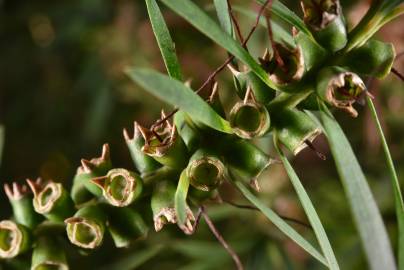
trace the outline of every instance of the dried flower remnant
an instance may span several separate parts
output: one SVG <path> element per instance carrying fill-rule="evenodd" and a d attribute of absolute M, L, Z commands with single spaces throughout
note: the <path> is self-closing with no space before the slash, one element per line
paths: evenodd
<path fill-rule="evenodd" d="M 303 77 L 305 69 L 305 65 L 302 50 L 300 46 L 293 48 L 289 46 L 279 43 L 275 43 L 274 48 L 276 48 L 278 57 L 277 58 L 267 50 L 265 52 L 263 57 L 259 58 L 259 60 L 262 66 L 269 74 L 269 78 L 274 82 L 279 85 L 286 85 L 298 81 Z M 281 62 L 278 60 L 281 59 Z"/>
<path fill-rule="evenodd" d="M 353 104 L 359 100 L 364 94 L 368 94 L 365 84 L 359 76 L 351 72 L 338 67 L 331 67 L 323 69 L 318 75 L 317 80 L 317 93 L 320 97 L 322 99 L 332 106 L 348 112 L 353 117 L 357 117 L 358 113 L 353 107 Z"/>
<path fill-rule="evenodd" d="M 106 217 L 102 210 L 97 206 L 93 205 L 81 208 L 74 216 L 69 218 L 65 220 L 66 226 L 67 235 L 71 243 L 72 243 L 82 248 L 89 249 L 94 249 L 100 246 L 103 240 L 105 228 Z"/>
<path fill-rule="evenodd" d="M 339 0 L 310 0 L 306 1 L 302 1 L 301 4 L 303 10 L 305 23 L 310 27 L 316 39 L 322 46 L 331 51 L 334 52 L 344 48 L 347 43 L 347 33 L 345 23 L 345 19 L 343 18 L 342 11 Z"/>
<path fill-rule="evenodd" d="M 124 207 L 129 205 L 138 198 L 142 191 L 142 181 L 140 177 L 136 174 L 125 169 L 119 168 L 110 170 L 106 176 L 94 178 L 91 181 L 102 189 L 103 195 L 110 204 L 120 207 Z"/>
<path fill-rule="evenodd" d="M 29 228 L 33 228 L 40 223 L 43 218 L 37 213 L 35 211 L 32 203 L 33 195 L 31 191 L 26 184 L 19 184 L 14 181 L 11 185 L 7 184 L 4 185 L 4 189 L 7 196 L 11 204 L 13 210 L 13 214 L 15 219 L 17 223 L 21 224 Z"/>
<path fill-rule="evenodd" d="M 28 228 L 20 224 L 15 223 L 14 221 L 8 220 L 4 220 L 0 222 L 0 258 L 6 259 L 13 258 L 22 253 L 28 250 L 31 246 L 31 237 Z"/>
<path fill-rule="evenodd" d="M 203 191 L 211 191 L 219 187 L 222 182 L 226 179 L 226 167 L 217 155 L 212 153 L 204 149 L 198 149 L 190 159 L 187 169 L 187 173 L 190 180 L 190 184 L 197 189 Z"/>
<path fill-rule="evenodd" d="M 142 148 L 145 143 L 144 136 L 142 135 L 141 128 L 144 130 L 135 120 L 134 125 L 134 133 L 132 137 L 131 137 L 126 129 L 123 130 L 123 134 L 131 156 L 133 161 L 136 168 L 140 173 L 141 175 L 146 174 L 155 170 L 162 166 L 161 164 L 151 157 L 142 152 Z"/>
<path fill-rule="evenodd" d="M 33 201 L 33 205 L 36 212 L 42 214 L 52 221 L 62 221 L 74 213 L 74 204 L 69 194 L 63 187 L 61 183 L 56 183 L 50 180 L 51 181 L 44 182 L 40 177 L 35 181 L 28 179 L 27 180 L 28 185 L 31 189 L 34 195 Z"/>
<path fill-rule="evenodd" d="M 178 220 L 174 204 L 174 198 L 176 190 L 173 184 L 169 182 L 162 182 L 158 184 L 153 192 L 151 202 L 151 206 L 153 213 L 154 227 L 156 232 L 162 230 L 165 225 L 170 223 L 173 224 L 177 223 Z M 193 234 L 193 227 L 192 222 L 196 220 L 191 210 L 187 206 L 186 211 L 186 221 L 184 225 L 180 226 L 180 229 L 184 231 L 184 233 L 189 234 Z"/>
<path fill-rule="evenodd" d="M 176 130 L 176 126 L 168 120 L 163 110 L 161 114 L 161 119 L 167 119 L 164 121 L 149 130 L 142 127 L 138 127 L 144 139 L 145 143 L 142 149 L 144 153 L 152 157 L 157 161 L 162 164 L 170 167 L 180 169 L 185 167 L 187 163 L 188 153 L 184 142 Z"/>

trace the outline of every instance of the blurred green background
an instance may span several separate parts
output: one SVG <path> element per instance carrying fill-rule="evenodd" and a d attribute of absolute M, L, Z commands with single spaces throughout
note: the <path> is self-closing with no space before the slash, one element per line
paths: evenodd
<path fill-rule="evenodd" d="M 74 0 L 44 1 L 0 0 L 0 126 L 0 149 L 2 153 L 0 168 L 0 182 L 23 181 L 37 176 L 63 182 L 68 188 L 81 159 L 100 155 L 102 143 L 110 143 L 113 163 L 118 167 L 134 169 L 121 133 L 124 127 L 131 128 L 135 119 L 144 125 L 150 125 L 159 115 L 161 108 L 170 108 L 143 91 L 128 79 L 123 72 L 126 66 L 149 66 L 164 71 L 164 66 L 148 20 L 144 0 Z M 124 258 L 123 263 L 138 259 L 148 250 L 152 256 L 140 269 L 233 269 L 232 261 L 202 222 L 199 231 L 192 237 L 184 237 L 175 226 L 166 227 L 159 235 L 151 231 L 149 239 L 137 243 L 130 249 L 116 250 L 108 239 L 102 248 L 84 257 L 67 244 L 72 269 L 97 269 L 101 265 L 108 269 L 110 264 Z M 292 161 L 318 211 L 337 253 L 342 269 L 367 269 L 345 197 L 325 140 L 322 136 L 314 144 L 329 157 L 327 161 L 321 161 L 308 149 Z M 236 249 L 248 269 L 323 269 L 320 265 L 284 236 L 260 215 L 252 211 L 239 209 L 226 205 L 208 206 L 208 211 L 224 236 Z M 341 114 L 337 115 L 351 141 L 371 185 L 394 244 L 396 236 L 393 195 L 378 137 L 367 108 L 360 108 L 360 118 L 353 119 Z M 192 79 L 192 86 L 198 87 L 226 57 L 226 52 L 199 33 L 179 17 L 161 7 L 171 31 L 185 76 Z M 371 86 L 401 182 L 404 174 L 404 86 L 395 76 L 389 75 L 384 82 L 374 82 Z M 273 165 L 261 178 L 262 198 L 282 215 L 307 220 L 281 165 Z M 398 19 L 383 29 L 378 35 L 383 40 L 393 42 L 398 53 L 404 50 L 403 19 Z M 342 1 L 350 26 L 358 21 L 367 8 L 367 1 Z M 230 74 L 225 71 L 219 78 L 221 96 L 227 109 L 234 101 Z M 256 56 L 261 55 L 268 43 L 265 29 L 259 29 L 249 43 L 249 49 Z M 10 216 L 9 204 L 1 191 L 1 219 Z M 225 185 L 221 192 L 233 200 L 241 202 L 240 196 L 229 186 Z M 6 270 L 20 266 L 25 267 L 27 258 L 23 257 L 14 263 L 0 262 Z M 237 13 L 242 30 L 245 34 L 254 22 Z M 258 6 L 252 1 L 240 1 L 231 2 L 256 11 Z M 293 225 L 310 240 L 315 240 L 313 233 L 305 227 Z M 404 73 L 404 56 L 395 63 L 395 68 Z M 268 140 L 262 139 L 258 142 L 270 152 Z M 210 1 L 195 1 L 209 10 Z M 301 15 L 295 0 L 288 4 Z"/>

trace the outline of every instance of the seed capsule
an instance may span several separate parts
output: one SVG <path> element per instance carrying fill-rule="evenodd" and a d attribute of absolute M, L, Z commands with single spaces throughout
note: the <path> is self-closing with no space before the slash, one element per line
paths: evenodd
<path fill-rule="evenodd" d="M 225 180 L 226 176 L 226 168 L 225 166 L 218 156 L 211 151 L 204 149 L 198 149 L 190 159 L 187 169 L 187 173 L 190 180 L 190 184 L 197 189 L 204 191 L 211 191 L 215 189 Z"/>
<path fill-rule="evenodd" d="M 35 211 L 32 203 L 33 195 L 31 191 L 27 185 L 20 185 L 15 182 L 11 186 L 7 184 L 4 185 L 4 189 L 7 196 L 11 204 L 13 211 L 14 218 L 16 222 L 25 226 L 31 229 L 36 227 L 44 218 Z"/>
<path fill-rule="evenodd" d="M 34 249 L 32 257 L 31 270 L 68 270 L 69 268 L 67 264 L 67 261 L 65 253 L 60 244 L 58 240 L 53 237 L 42 236 L 37 240 L 36 245 Z"/>
<path fill-rule="evenodd" d="M 27 178 L 27 182 L 32 191 L 34 195 L 33 201 L 33 205 L 36 212 L 42 214 L 48 219 L 52 221 L 62 221 L 74 213 L 74 204 L 68 192 L 63 188 L 62 184 L 51 181 L 45 183 L 40 179 L 35 182 Z"/>
<path fill-rule="evenodd" d="M 98 177 L 91 180 L 94 184 L 98 185 L 102 190 L 104 198 L 112 205 L 119 207 L 124 207 L 129 205 L 138 198 L 142 191 L 142 181 L 139 175 L 122 168 L 113 169 L 108 172 L 106 176 Z"/>
<path fill-rule="evenodd" d="M 145 143 L 144 139 L 141 133 L 141 129 L 140 125 L 136 122 L 134 122 L 134 134 L 132 138 L 129 135 L 126 129 L 123 130 L 124 137 L 129 150 L 133 161 L 136 168 L 140 173 L 141 175 L 153 171 L 161 166 L 156 160 L 142 152 L 142 147 Z"/>
<path fill-rule="evenodd" d="M 294 109 L 287 109 L 277 113 L 278 117 L 274 118 L 274 126 L 276 139 L 280 141 L 285 147 L 295 155 L 296 155 L 302 150 L 307 147 L 307 141 L 312 142 L 320 133 L 321 135 L 321 130 L 318 126 L 308 115 L 301 111 Z"/>
<path fill-rule="evenodd" d="M 250 87 L 254 95 L 256 101 L 264 105 L 268 104 L 275 97 L 276 91 L 268 86 L 259 78 L 257 76 L 253 71 L 247 71 L 243 72 L 236 70 L 232 65 L 228 65 L 229 70 L 232 72 L 235 82 L 235 86 L 236 92 L 242 100 L 245 96 L 247 88 Z"/>
<path fill-rule="evenodd" d="M 73 180 L 73 184 L 71 192 L 72 199 L 76 204 L 80 204 L 85 202 L 92 198 L 92 196 L 97 196 L 97 197 L 102 195 L 102 190 L 91 182 L 91 179 L 97 177 L 105 175 L 111 169 L 112 165 L 110 157 L 110 152 L 108 144 L 104 144 L 102 150 L 102 154 L 100 157 L 89 160 L 83 159 L 81 161 L 81 166 L 77 170 L 77 172 Z"/>
<path fill-rule="evenodd" d="M 348 112 L 353 117 L 357 117 L 358 113 L 352 106 L 366 91 L 366 87 L 361 78 L 354 73 L 340 67 L 327 67 L 320 71 L 317 77 L 317 83 L 316 90 L 319 97 L 330 105 Z"/>
<path fill-rule="evenodd" d="M 370 40 L 362 46 L 358 48 L 353 49 L 343 56 L 338 65 L 346 67 L 353 72 L 363 75 L 375 77 L 381 79 L 388 75 L 394 62 L 395 57 L 395 53 L 394 46 L 390 43 L 386 43 L 376 40 Z"/>
<path fill-rule="evenodd" d="M 116 247 L 120 248 L 128 246 L 137 240 L 146 238 L 148 232 L 148 228 L 140 214 L 136 211 L 128 207 L 122 208 L 113 208 L 111 207 L 107 209 L 108 215 L 108 229 L 111 235 L 113 240 Z"/>
<path fill-rule="evenodd" d="M 15 223 L 14 221 L 8 220 L 4 220 L 0 222 L 0 258 L 6 259 L 13 258 L 22 253 L 28 250 L 31 246 L 31 236 L 28 228 L 23 225 Z"/>
<path fill-rule="evenodd" d="M 243 177 L 249 179 L 256 179 L 269 165 L 273 163 L 272 159 L 260 149 L 249 141 L 229 137 L 224 145 L 222 150 L 225 161 L 231 168 L 235 170 Z"/>
<path fill-rule="evenodd" d="M 260 62 L 263 67 L 269 74 L 269 78 L 274 82 L 279 85 L 285 86 L 294 82 L 300 81 L 304 74 L 305 68 L 305 64 L 302 49 L 300 46 L 295 47 L 291 47 L 280 43 L 275 43 L 274 47 L 277 51 L 278 58 L 277 58 L 267 50 L 262 58 L 259 58 Z M 281 60 L 282 64 L 278 62 Z"/>
<path fill-rule="evenodd" d="M 165 181 L 159 183 L 155 188 L 152 195 L 151 202 L 151 206 L 153 214 L 154 226 L 156 232 L 160 231 L 165 225 L 169 223 L 173 224 L 177 223 L 178 218 L 176 213 L 174 204 L 175 198 L 176 188 L 171 182 Z M 187 219 L 187 224 L 194 220 L 194 217 L 191 210 L 187 207 L 186 213 Z M 188 232 L 187 227 L 181 228 L 184 232 Z"/>
<path fill-rule="evenodd" d="M 74 216 L 65 220 L 66 226 L 67 235 L 71 243 L 72 243 L 82 248 L 89 249 L 94 249 L 100 246 L 103 240 L 105 229 L 106 217 L 103 211 L 98 206 L 92 205 L 90 206 L 86 206 L 77 211 Z"/>
<path fill-rule="evenodd" d="M 302 1 L 301 3 L 304 15 L 304 22 L 310 27 L 315 38 L 323 47 L 333 52 L 339 51 L 347 45 L 347 34 L 345 22 L 339 0 L 310 0 L 308 1 Z"/>
<path fill-rule="evenodd" d="M 252 101 L 240 101 L 235 104 L 232 109 L 230 113 L 230 124 L 234 131 L 236 135 L 242 138 L 250 139 L 264 135 L 269 129 L 270 125 L 270 117 L 268 112 L 266 108 L 262 105 L 256 102 Z"/>
<path fill-rule="evenodd" d="M 184 142 L 177 132 L 176 127 L 167 120 L 162 123 L 154 132 L 146 130 L 141 130 L 145 140 L 145 144 L 142 148 L 143 153 L 147 154 L 148 156 L 153 157 L 157 161 L 162 164 L 173 168 L 180 169 L 185 167 L 187 163 L 188 155 L 187 149 Z M 162 118 L 163 120 L 166 116 L 164 112 L 162 112 Z"/>

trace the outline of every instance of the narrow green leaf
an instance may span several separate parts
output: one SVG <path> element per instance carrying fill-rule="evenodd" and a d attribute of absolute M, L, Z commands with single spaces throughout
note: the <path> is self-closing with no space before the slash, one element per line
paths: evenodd
<path fill-rule="evenodd" d="M 398 253 L 399 269 L 404 269 L 404 204 L 400 184 L 395 168 L 393 160 L 390 153 L 389 148 L 380 123 L 375 107 L 371 98 L 367 97 L 367 101 L 373 118 L 377 127 L 379 135 L 381 139 L 383 148 L 392 184 L 394 192 L 396 213 L 398 222 Z"/>
<path fill-rule="evenodd" d="M 146 3 L 148 12 L 153 30 L 155 36 L 159 47 L 167 70 L 169 75 L 174 78 L 181 81 L 182 79 L 181 71 L 178 59 L 176 53 L 175 49 L 175 45 L 170 35 L 169 31 L 159 8 L 155 0 L 146 0 Z"/>
<path fill-rule="evenodd" d="M 285 234 L 292 240 L 320 262 L 327 266 L 328 266 L 326 259 L 321 255 L 313 245 L 306 240 L 287 223 L 272 210 L 269 208 L 262 202 L 241 182 L 237 180 L 233 180 L 233 182 L 243 195 L 255 206 L 281 231 Z"/>
<path fill-rule="evenodd" d="M 273 1 L 271 12 L 277 16 L 290 24 L 295 27 L 299 30 L 303 32 L 307 35 L 312 39 L 314 40 L 314 39 L 310 31 L 302 20 L 292 11 L 279 1 Z M 255 0 L 262 5 L 267 1 L 265 0 Z"/>
<path fill-rule="evenodd" d="M 180 226 L 184 224 L 185 224 L 186 219 L 187 215 L 187 203 L 186 201 L 190 182 L 186 172 L 186 169 L 184 169 L 180 176 L 180 177 L 175 195 L 175 209 L 177 217 L 177 221 Z"/>
<path fill-rule="evenodd" d="M 320 115 L 336 165 L 337 169 L 350 204 L 352 213 L 371 269 L 376 270 L 382 269 L 385 270 L 392 270 L 396 269 L 394 258 L 388 236 L 380 213 L 369 186 L 366 180 L 361 168 L 345 135 L 338 123 L 334 118 L 325 105 L 321 103 L 321 108 Z"/>
<path fill-rule="evenodd" d="M 205 35 L 224 48 L 233 55 L 249 67 L 264 82 L 270 87 L 276 90 L 280 90 L 279 86 L 270 80 L 268 75 L 246 50 L 228 34 L 224 31 L 201 9 L 190 0 L 161 0 L 164 4 L 186 20 Z"/>
<path fill-rule="evenodd" d="M 228 34 L 233 37 L 234 33 L 232 21 L 231 17 L 229 13 L 229 8 L 227 2 L 227 0 L 214 0 L 214 4 L 216 11 L 218 19 L 219 19 L 220 25 L 224 31 Z"/>
<path fill-rule="evenodd" d="M 154 245 L 141 250 L 137 249 L 132 252 L 134 253 L 130 253 L 126 256 L 122 258 L 119 258 L 117 261 L 100 268 L 100 270 L 132 270 L 136 269 L 142 265 L 149 260 L 156 256 L 163 249 L 163 245 Z"/>
<path fill-rule="evenodd" d="M 134 68 L 126 69 L 126 72 L 130 78 L 136 82 L 150 93 L 163 101 L 177 107 L 191 115 L 194 119 L 199 121 L 214 129 L 227 133 L 233 133 L 229 123 L 219 115 L 200 97 L 191 89 L 179 81 L 162 74 L 156 71 L 150 69 Z"/>
<path fill-rule="evenodd" d="M 279 148 L 275 140 L 274 144 L 277 151 L 288 175 L 298 195 L 299 199 L 312 226 L 315 234 L 320 245 L 324 255 L 328 262 L 329 268 L 338 270 L 339 266 L 332 248 L 323 226 L 317 213 L 311 201 L 300 180 L 288 160 L 283 153 Z"/>
<path fill-rule="evenodd" d="M 279 42 L 283 41 L 290 45 L 294 45 L 295 44 L 291 34 L 288 32 L 280 25 L 275 21 L 271 19 L 271 25 L 275 41 Z M 254 12 L 250 10 L 248 10 L 243 7 L 238 6 L 234 5 L 232 9 L 247 17 L 251 19 L 251 20 L 255 20 L 257 16 L 256 12 Z M 261 17 L 259 21 L 260 25 L 266 28 L 267 24 L 265 18 Z"/>

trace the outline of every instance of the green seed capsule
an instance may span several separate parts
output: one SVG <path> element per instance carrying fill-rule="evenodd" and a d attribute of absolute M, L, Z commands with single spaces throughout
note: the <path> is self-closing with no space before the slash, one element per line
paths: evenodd
<path fill-rule="evenodd" d="M 242 100 L 245 96 L 247 87 L 250 87 L 254 95 L 256 101 L 260 103 L 265 105 L 272 101 L 276 94 L 275 90 L 267 86 L 253 71 L 249 71 L 241 72 L 236 70 L 233 66 L 229 65 L 228 67 L 233 74 L 233 77 L 235 81 L 235 86 L 236 92 Z"/>
<path fill-rule="evenodd" d="M 297 29 L 293 28 L 293 37 L 296 43 L 301 49 L 303 55 L 305 70 L 307 72 L 311 70 L 315 67 L 320 65 L 327 58 L 328 54 L 326 50 L 317 43 L 308 37 L 305 33 L 301 32 L 297 33 Z"/>
<path fill-rule="evenodd" d="M 276 139 L 280 141 L 285 147 L 295 155 L 296 155 L 307 146 L 307 142 L 312 142 L 320 133 L 321 135 L 321 130 L 318 126 L 308 115 L 303 112 L 296 109 L 288 109 L 277 113 L 277 117 L 274 118 L 274 126 Z"/>
<path fill-rule="evenodd" d="M 105 229 L 106 217 L 104 213 L 99 206 L 92 205 L 90 206 L 86 206 L 77 211 L 74 216 L 65 220 L 66 226 L 67 235 L 71 243 L 72 243 L 82 248 L 89 249 L 94 249 L 100 246 L 102 242 L 104 235 Z"/>
<path fill-rule="evenodd" d="M 310 27 L 315 38 L 323 47 L 333 52 L 339 51 L 347 45 L 347 32 L 345 22 L 339 0 L 327 0 L 323 1 L 315 0 L 309 0 L 311 1 L 301 2 L 304 15 L 304 22 Z"/>
<path fill-rule="evenodd" d="M 26 185 L 18 185 L 15 181 L 12 185 L 12 187 L 7 184 L 4 185 L 4 189 L 7 196 L 11 204 L 13 211 L 14 218 L 16 222 L 25 226 L 31 229 L 35 228 L 44 218 L 35 211 L 32 203 L 33 195 L 32 193 Z"/>
<path fill-rule="evenodd" d="M 190 180 L 190 184 L 197 189 L 204 191 L 211 191 L 215 189 L 225 180 L 226 176 L 226 167 L 220 159 L 218 155 L 206 149 L 198 149 L 193 155 L 190 159 L 187 169 L 187 173 Z"/>
<path fill-rule="evenodd" d="M 6 259 L 13 258 L 31 248 L 31 235 L 28 228 L 23 225 L 15 223 L 14 221 L 8 220 L 4 220 L 0 222 L 0 258 Z"/>
<path fill-rule="evenodd" d="M 111 169 L 112 165 L 110 157 L 110 152 L 108 144 L 104 144 L 102 150 L 102 154 L 100 157 L 89 160 L 82 159 L 81 162 L 82 165 L 79 167 L 73 181 L 73 185 L 71 194 L 73 201 L 77 204 L 84 203 L 90 197 L 89 193 L 85 192 L 84 188 L 88 190 L 91 194 L 98 197 L 102 195 L 102 190 L 91 182 L 91 179 L 97 177 L 105 175 Z"/>
<path fill-rule="evenodd" d="M 135 241 L 141 239 L 145 239 L 148 233 L 148 228 L 143 219 L 139 213 L 132 209 L 127 207 L 123 208 L 111 208 L 113 207 L 107 209 L 108 215 L 108 229 L 117 248 L 127 247 L 128 246 Z"/>
<path fill-rule="evenodd" d="M 126 129 L 123 130 L 124 137 L 131 156 L 133 161 L 136 168 L 140 173 L 141 175 L 153 171 L 162 166 L 156 160 L 142 152 L 142 147 L 145 143 L 144 139 L 141 133 L 141 128 L 137 122 L 134 122 L 134 134 L 132 138 L 129 135 Z"/>
<path fill-rule="evenodd" d="M 375 77 L 381 79 L 389 74 L 395 59 L 395 52 L 393 44 L 389 43 L 385 43 L 377 40 L 370 40 L 362 46 L 354 49 L 345 54 L 339 62 L 338 65 L 347 67 L 353 72 L 363 75 Z"/>
<path fill-rule="evenodd" d="M 165 225 L 169 223 L 173 224 L 177 223 L 178 218 L 176 213 L 175 206 L 175 198 L 176 188 L 173 183 L 168 181 L 164 181 L 157 184 L 153 192 L 151 200 L 151 206 L 153 214 L 154 226 L 156 232 L 160 231 Z M 192 211 L 186 206 L 186 224 L 190 224 L 191 221 L 195 220 Z M 180 227 L 185 233 L 189 232 L 189 227 L 183 226 L 185 227 Z"/>
<path fill-rule="evenodd" d="M 165 181 L 166 182 L 161 182 L 157 184 L 153 192 L 151 199 L 151 207 L 153 214 L 154 226 L 156 232 L 160 231 L 167 223 L 171 223 L 175 224 L 177 220 L 174 207 L 174 199 L 176 188 L 172 183 Z"/>
<path fill-rule="evenodd" d="M 269 73 L 269 78 L 277 84 L 285 87 L 295 82 L 300 81 L 304 74 L 305 68 L 305 64 L 302 49 L 300 46 L 295 47 L 291 47 L 280 43 L 275 43 L 274 46 L 277 50 L 278 58 L 277 58 L 270 54 L 267 49 L 263 57 L 259 59 L 263 68 Z M 282 61 L 282 66 L 278 61 Z"/>
<path fill-rule="evenodd" d="M 111 205 L 119 207 L 124 207 L 129 205 L 137 199 L 141 193 L 143 185 L 142 180 L 139 175 L 122 168 L 113 169 L 108 172 L 106 176 L 98 177 L 91 180 L 94 184 L 98 185 L 102 190 L 104 198 L 108 201 Z"/>
<path fill-rule="evenodd" d="M 36 246 L 34 249 L 32 257 L 31 270 L 68 270 L 69 268 L 67 262 L 66 256 L 64 251 L 61 247 L 61 245 L 58 240 L 52 237 L 41 236 L 37 241 Z"/>
<path fill-rule="evenodd" d="M 48 220 L 55 221 L 62 221 L 73 214 L 75 210 L 74 208 L 74 204 L 68 192 L 63 188 L 62 184 L 51 181 L 44 183 L 41 181 L 34 181 L 27 179 L 28 184 L 34 194 L 33 203 L 34 208 L 36 212 L 41 214 L 45 216 Z"/>
<path fill-rule="evenodd" d="M 317 83 L 316 90 L 319 97 L 330 105 L 348 112 L 353 117 L 357 117 L 358 113 L 352 106 L 363 94 L 366 94 L 366 87 L 361 78 L 354 73 L 340 67 L 328 67 L 321 70 L 317 76 Z"/>
<path fill-rule="evenodd" d="M 230 167 L 238 172 L 241 176 L 245 178 L 252 179 L 256 178 L 272 163 L 272 159 L 255 145 L 248 141 L 235 138 L 229 138 L 226 142 L 223 148 L 223 155 L 226 163 L 230 165 Z"/>
<path fill-rule="evenodd" d="M 173 125 L 167 120 L 160 126 L 158 128 L 154 133 L 150 131 L 145 130 L 141 130 L 145 140 L 145 144 L 142 148 L 143 153 L 148 155 L 163 165 L 171 167 L 177 169 L 181 169 L 185 167 L 187 163 L 188 159 L 188 152 L 185 143 L 179 135 L 176 129 L 175 125 Z M 162 119 L 166 117 L 163 111 L 162 115 Z"/>
<path fill-rule="evenodd" d="M 241 101 L 235 104 L 232 109 L 230 113 L 230 124 L 235 134 L 242 138 L 250 139 L 261 136 L 268 132 L 270 125 L 270 117 L 268 112 L 266 108 L 262 105 L 256 102 L 250 101 L 245 102 Z"/>

